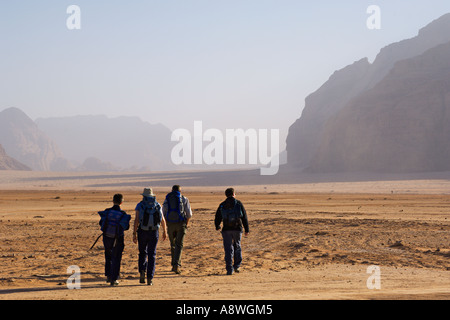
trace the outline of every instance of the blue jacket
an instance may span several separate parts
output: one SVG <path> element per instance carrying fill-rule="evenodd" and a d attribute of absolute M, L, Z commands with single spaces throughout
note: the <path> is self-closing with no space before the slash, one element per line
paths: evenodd
<path fill-rule="evenodd" d="M 105 209 L 105 211 L 98 212 L 100 219 L 99 224 L 104 234 L 108 237 L 119 237 L 124 235 L 124 231 L 129 229 L 129 224 L 131 217 L 130 215 L 126 214 L 127 213 L 119 208 L 121 206 L 115 205 L 111 208 Z"/>

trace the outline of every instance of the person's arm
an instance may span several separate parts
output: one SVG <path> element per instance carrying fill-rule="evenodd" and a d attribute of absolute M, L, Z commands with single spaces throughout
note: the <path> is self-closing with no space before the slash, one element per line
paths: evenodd
<path fill-rule="evenodd" d="M 245 231 L 244 235 L 247 236 L 248 236 L 249 232 L 249 227 L 247 215 L 246 211 L 242 203 L 243 202 L 240 202 L 242 213 L 243 214 L 242 219 L 242 223 Z"/>
<path fill-rule="evenodd" d="M 99 224 L 101 228 L 102 232 L 103 231 L 103 227 L 105 218 L 105 211 L 99 211 L 98 214 L 100 215 L 100 219 Z"/>
<path fill-rule="evenodd" d="M 135 210 L 135 218 L 133 232 L 133 242 L 136 243 L 137 243 L 137 231 L 139 224 L 139 210 Z"/>
<path fill-rule="evenodd" d="M 158 203 L 158 213 L 160 216 L 161 220 L 161 224 L 160 224 L 162 228 L 163 232 L 163 241 L 166 240 L 167 236 L 167 232 L 166 223 L 164 216 L 162 212 L 162 209 L 160 205 Z"/>
<path fill-rule="evenodd" d="M 167 200 L 164 200 L 162 208 L 162 213 L 164 217 L 167 213 L 168 209 L 168 205 Z"/>
<path fill-rule="evenodd" d="M 216 230 L 221 230 L 220 225 L 222 221 L 222 217 L 221 213 L 220 206 L 219 206 L 216 212 L 215 217 L 215 224 Z"/>
<path fill-rule="evenodd" d="M 190 204 L 189 199 L 185 197 L 183 197 L 184 202 L 183 205 L 185 210 L 186 218 L 186 227 L 189 223 L 189 221 L 192 217 L 192 210 Z"/>
<path fill-rule="evenodd" d="M 161 222 L 161 226 L 163 230 L 163 241 L 166 240 L 167 236 L 167 232 L 166 223 L 164 216 L 162 214 L 161 218 L 162 216 Z"/>
<path fill-rule="evenodd" d="M 126 212 L 122 210 L 123 215 L 122 216 L 120 220 L 120 224 L 124 231 L 129 230 L 130 227 L 131 215 L 127 214 Z"/>

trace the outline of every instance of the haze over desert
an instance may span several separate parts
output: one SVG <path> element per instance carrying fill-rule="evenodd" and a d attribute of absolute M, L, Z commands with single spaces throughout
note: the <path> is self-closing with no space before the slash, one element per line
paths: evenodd
<path fill-rule="evenodd" d="M 281 320 L 282 315 L 323 318 L 326 310 L 336 319 L 336 308 L 301 308 L 299 300 L 450 300 L 450 1 L 440 0 L 381 1 L 377 3 L 356 1 L 241 0 L 211 1 L 71 1 L 0 1 L 1 40 L 0 67 L 0 298 L 21 318 L 26 310 L 35 318 L 43 305 L 44 315 L 71 316 L 106 318 L 110 310 L 115 319 L 119 310 L 134 318 L 136 308 L 146 316 L 267 316 Z M 344 317 L 355 314 L 359 318 L 383 312 L 396 319 L 391 308 L 350 308 L 340 303 Z M 46 308 L 57 300 L 90 300 L 93 308 Z M 145 301 L 131 307 L 98 300 Z M 14 306 L 10 301 L 40 301 L 31 307 Z M 395 308 L 403 319 L 406 311 L 417 316 L 416 308 Z M 425 308 L 426 316 L 439 309 Z"/>

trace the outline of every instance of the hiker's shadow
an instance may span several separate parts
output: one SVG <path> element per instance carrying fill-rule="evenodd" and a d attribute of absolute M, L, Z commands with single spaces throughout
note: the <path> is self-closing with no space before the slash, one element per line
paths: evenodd
<path fill-rule="evenodd" d="M 50 286 L 30 287 L 18 288 L 4 289 L 0 289 L 0 295 L 12 294 L 17 293 L 39 292 L 50 291 L 56 291 L 67 290 L 71 291 L 81 289 L 79 290 L 85 289 L 116 288 L 116 286 L 112 286 L 106 282 L 101 282 L 97 279 L 86 279 L 81 281 L 79 287 L 73 283 L 68 284 L 59 282 L 58 286 Z M 142 286 L 142 284 L 128 284 L 124 285 L 127 287 Z"/>
<path fill-rule="evenodd" d="M 155 279 L 156 277 L 163 278 L 174 278 L 172 279 L 179 278 L 197 278 L 212 277 L 216 277 L 227 276 L 226 273 L 219 272 L 203 273 L 191 274 L 187 272 L 182 273 L 180 274 L 176 274 L 172 271 L 160 271 L 155 274 Z"/>

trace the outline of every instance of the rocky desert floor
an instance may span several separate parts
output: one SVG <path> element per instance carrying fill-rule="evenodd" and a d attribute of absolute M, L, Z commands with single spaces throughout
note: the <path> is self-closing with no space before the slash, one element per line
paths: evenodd
<path fill-rule="evenodd" d="M 214 227 L 214 214 L 219 204 L 224 198 L 224 187 L 185 187 L 182 192 L 190 199 L 194 214 L 186 236 L 182 260 L 182 275 L 177 275 L 170 271 L 170 253 L 168 241 L 160 239 L 157 250 L 156 273 L 153 286 L 139 285 L 137 264 L 138 254 L 137 245 L 132 242 L 131 230 L 127 231 L 119 286 L 111 287 L 105 282 L 103 249 L 101 239 L 91 251 L 90 246 L 100 234 L 97 211 L 110 207 L 113 194 L 119 192 L 124 194 L 125 200 L 122 209 L 133 214 L 136 203 L 140 201 L 141 187 L 86 187 L 84 180 L 73 177 L 58 185 L 45 182 L 22 183 L 30 177 L 21 176 L 14 180 L 4 174 L 0 188 L 0 300 L 103 300 L 110 299 L 133 300 L 137 299 L 160 300 L 260 300 L 343 299 L 359 300 L 374 299 L 433 299 L 446 300 L 450 298 L 450 195 L 446 191 L 448 181 L 420 182 L 424 192 L 419 191 L 417 182 L 399 181 L 402 187 L 390 192 L 395 183 L 374 182 L 364 185 L 347 182 L 341 186 L 317 185 L 315 190 L 311 185 L 236 186 L 237 198 L 243 202 L 247 210 L 250 224 L 250 234 L 242 240 L 244 262 L 241 273 L 226 277 L 221 234 Z M 73 284 L 69 266 L 76 266 L 80 269 L 81 290 L 69 290 L 67 284 Z M 154 188 L 158 201 L 162 202 L 172 184 L 167 181 L 167 185 Z M 379 271 L 378 282 L 374 281 L 374 268 Z M 426 190 L 440 190 L 433 193 Z"/>

